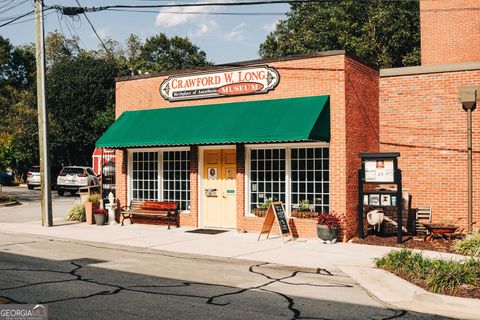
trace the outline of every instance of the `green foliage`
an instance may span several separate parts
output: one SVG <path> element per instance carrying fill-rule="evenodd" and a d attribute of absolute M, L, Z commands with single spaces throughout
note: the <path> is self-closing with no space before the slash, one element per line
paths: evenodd
<path fill-rule="evenodd" d="M 11 202 L 15 201 L 15 197 L 13 196 L 0 195 L 0 203 L 5 202 Z"/>
<path fill-rule="evenodd" d="M 404 249 L 400 251 L 393 251 L 381 258 L 376 260 L 376 266 L 396 274 L 404 276 L 409 280 L 415 282 L 424 281 L 428 290 L 437 293 L 455 293 L 461 285 L 480 286 L 480 261 L 473 258 L 463 261 L 456 261 L 424 258 L 420 253 L 416 253 L 408 249 Z"/>
<path fill-rule="evenodd" d="M 113 112 L 115 84 L 115 80 L 118 70 L 115 61 L 98 58 L 88 55 L 82 55 L 69 59 L 63 59 L 53 64 L 47 76 L 47 86 L 46 91 L 51 120 L 51 127 L 50 131 L 52 154 L 56 160 L 66 164 L 85 164 L 90 162 L 90 157 L 95 142 L 109 125 L 113 122 Z"/>
<path fill-rule="evenodd" d="M 267 198 L 260 206 L 259 204 L 259 208 L 265 210 L 269 208 L 271 203 L 272 203 L 272 199 L 271 198 Z"/>
<path fill-rule="evenodd" d="M 310 211 L 309 199 L 305 199 L 301 201 L 299 205 L 299 210 L 302 211 L 307 212 L 305 211 Z"/>
<path fill-rule="evenodd" d="M 6 132 L 0 132 L 0 172 L 2 172 L 11 167 L 13 162 L 15 158 L 16 153 L 14 149 L 13 135 L 10 134 Z"/>
<path fill-rule="evenodd" d="M 93 194 L 88 197 L 88 201 L 93 203 L 97 204 L 99 203 L 101 198 L 99 194 Z"/>
<path fill-rule="evenodd" d="M 477 232 L 471 235 L 468 235 L 465 239 L 461 239 L 455 241 L 453 245 L 455 251 L 461 254 L 465 255 L 476 256 L 480 256 L 480 230 L 477 231 Z"/>
<path fill-rule="evenodd" d="M 208 65 L 212 64 L 207 61 L 205 52 L 201 51 L 198 47 L 191 43 L 189 39 L 176 36 L 169 39 L 165 34 L 161 33 L 158 35 L 147 38 L 145 42 L 140 48 L 138 53 L 131 46 L 132 61 L 134 54 L 138 54 L 138 61 L 133 62 L 135 66 L 143 72 L 158 72 L 162 71 L 184 69 Z"/>
<path fill-rule="evenodd" d="M 355 56 L 364 60 L 375 66 L 383 68 L 416 65 L 420 64 L 420 52 L 419 1 L 384 1 L 368 0 L 360 2 L 352 0 L 341 0 L 316 3 L 292 4 L 285 20 L 280 20 L 274 31 L 270 33 L 260 47 L 259 53 L 264 58 L 297 54 L 303 54 L 321 51 L 344 49 Z"/>
<path fill-rule="evenodd" d="M 68 221 L 79 221 L 81 222 L 85 220 L 85 210 L 84 205 L 80 203 L 81 204 L 77 204 L 72 207 L 69 212 L 65 218 Z"/>

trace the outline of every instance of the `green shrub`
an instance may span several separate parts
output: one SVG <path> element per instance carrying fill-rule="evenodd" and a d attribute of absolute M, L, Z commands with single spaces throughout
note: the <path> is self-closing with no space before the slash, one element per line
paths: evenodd
<path fill-rule="evenodd" d="M 476 256 L 480 256 L 480 230 L 475 233 L 466 237 L 465 239 L 460 240 L 456 240 L 453 245 L 454 250 L 459 253 L 465 255 Z"/>
<path fill-rule="evenodd" d="M 407 249 L 399 251 L 393 251 L 381 258 L 376 260 L 376 266 L 406 278 L 411 281 L 420 281 L 425 283 L 427 290 L 437 293 L 451 292 L 455 293 L 461 285 L 465 285 L 480 286 L 480 261 L 474 258 L 464 261 L 455 261 L 425 258 L 420 254 Z"/>
<path fill-rule="evenodd" d="M 79 221 L 81 222 L 85 220 L 85 209 L 83 204 L 76 204 L 71 208 L 69 212 L 65 218 L 68 221 Z"/>
<path fill-rule="evenodd" d="M 93 194 L 89 196 L 88 199 L 89 202 L 96 203 L 96 204 L 100 202 L 100 195 L 98 194 Z"/>
<path fill-rule="evenodd" d="M 15 201 L 15 197 L 13 196 L 0 195 L 0 202 L 10 202 Z"/>

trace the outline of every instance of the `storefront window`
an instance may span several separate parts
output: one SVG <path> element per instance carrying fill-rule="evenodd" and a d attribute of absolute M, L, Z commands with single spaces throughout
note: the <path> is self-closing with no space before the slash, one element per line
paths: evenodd
<path fill-rule="evenodd" d="M 311 210 L 318 212 L 329 210 L 329 152 L 328 148 L 291 148 L 291 205 L 292 209 L 298 208 L 302 202 L 309 205 Z"/>
<path fill-rule="evenodd" d="M 268 199 L 272 201 L 280 201 L 285 202 L 285 149 L 263 149 L 261 150 L 251 150 L 250 177 L 250 185 L 251 209 L 259 206 Z"/>
<path fill-rule="evenodd" d="M 273 149 L 249 149 L 250 154 L 249 173 L 249 205 L 250 209 L 258 207 L 268 199 L 285 203 L 289 212 L 300 207 L 300 204 L 308 204 L 310 211 L 329 211 L 329 146 L 321 147 L 292 147 Z"/>
<path fill-rule="evenodd" d="M 176 150 L 174 151 L 136 152 L 132 153 L 132 200 L 169 201 L 173 201 L 179 203 L 180 210 L 190 210 L 190 152 L 187 150 Z"/>
<path fill-rule="evenodd" d="M 189 151 L 165 151 L 163 154 L 163 201 L 174 201 L 180 203 L 180 210 L 189 210 L 190 202 L 190 156 Z"/>
<path fill-rule="evenodd" d="M 158 200 L 158 152 L 134 152 L 133 155 L 132 196 L 132 200 Z"/>

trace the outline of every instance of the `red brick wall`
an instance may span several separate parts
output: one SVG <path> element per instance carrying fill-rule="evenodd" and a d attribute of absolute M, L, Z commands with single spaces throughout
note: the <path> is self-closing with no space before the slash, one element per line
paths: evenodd
<path fill-rule="evenodd" d="M 346 204 L 345 215 L 344 240 L 357 236 L 358 213 L 358 171 L 361 166 L 361 160 L 359 156 L 361 152 L 379 152 L 379 116 L 378 112 L 379 108 L 379 75 L 378 71 L 370 68 L 354 60 L 347 57 L 345 70 L 346 76 L 345 86 L 346 88 L 346 125 L 344 129 L 346 138 L 346 196 L 347 200 Z"/>
<path fill-rule="evenodd" d="M 456 63 L 465 62 L 480 61 L 480 0 L 420 0 L 421 34 L 421 59 L 422 65 Z"/>
<path fill-rule="evenodd" d="M 409 190 L 412 197 L 412 207 L 433 205 L 433 222 L 453 222 L 460 217 L 465 225 L 467 221 L 467 119 L 466 112 L 462 110 L 461 104 L 458 99 L 457 87 L 480 84 L 480 70 L 470 71 L 384 77 L 380 78 L 380 145 L 383 152 L 400 152 L 399 165 L 403 172 L 403 188 Z M 474 221 L 480 222 L 479 202 L 480 198 L 479 188 L 480 160 L 480 113 L 477 109 L 473 114 L 474 190 Z"/>
<path fill-rule="evenodd" d="M 341 54 L 337 55 L 278 61 L 266 63 L 279 71 L 281 79 L 276 89 L 268 94 L 176 102 L 172 103 L 165 100 L 159 95 L 159 87 L 166 76 L 139 78 L 126 81 L 118 81 L 116 85 L 116 112 L 117 118 L 123 111 L 166 107 L 200 105 L 218 103 L 225 103 L 309 96 L 330 95 L 331 121 L 330 164 L 330 208 L 341 214 L 346 214 L 348 227 L 343 229 L 347 239 L 356 233 L 356 171 L 359 151 L 376 151 L 374 142 L 368 139 L 367 132 L 361 128 L 364 123 L 377 121 L 378 95 L 378 77 L 375 82 L 377 72 Z M 237 228 L 252 232 L 258 232 L 264 219 L 255 217 L 245 217 L 244 190 L 244 146 L 237 145 Z M 198 172 L 191 173 L 191 216 L 182 216 L 182 225 L 196 226 L 198 219 L 197 198 L 197 182 Z M 315 221 L 310 219 L 294 219 L 292 227 L 300 237 L 316 237 Z M 117 178 L 119 182 L 126 179 L 121 172 L 117 170 Z M 345 82 L 345 68 L 348 69 L 349 83 Z M 364 110 L 372 111 L 373 115 L 366 117 Z M 346 128 L 347 122 L 353 127 L 347 134 Z M 345 101 L 348 94 L 348 103 Z M 361 144 L 356 147 L 356 142 Z"/>

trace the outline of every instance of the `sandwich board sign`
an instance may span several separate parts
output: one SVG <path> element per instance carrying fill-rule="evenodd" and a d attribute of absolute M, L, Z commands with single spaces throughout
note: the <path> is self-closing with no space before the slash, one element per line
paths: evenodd
<path fill-rule="evenodd" d="M 285 241 L 285 238 L 288 238 L 293 241 L 293 236 L 289 227 L 286 215 L 285 214 L 284 206 L 282 202 L 272 202 L 270 205 L 265 217 L 265 219 L 257 241 L 259 241 L 262 235 L 263 234 L 267 234 L 267 240 L 269 236 L 274 222 L 277 221 L 279 228 L 281 238 Z"/>

